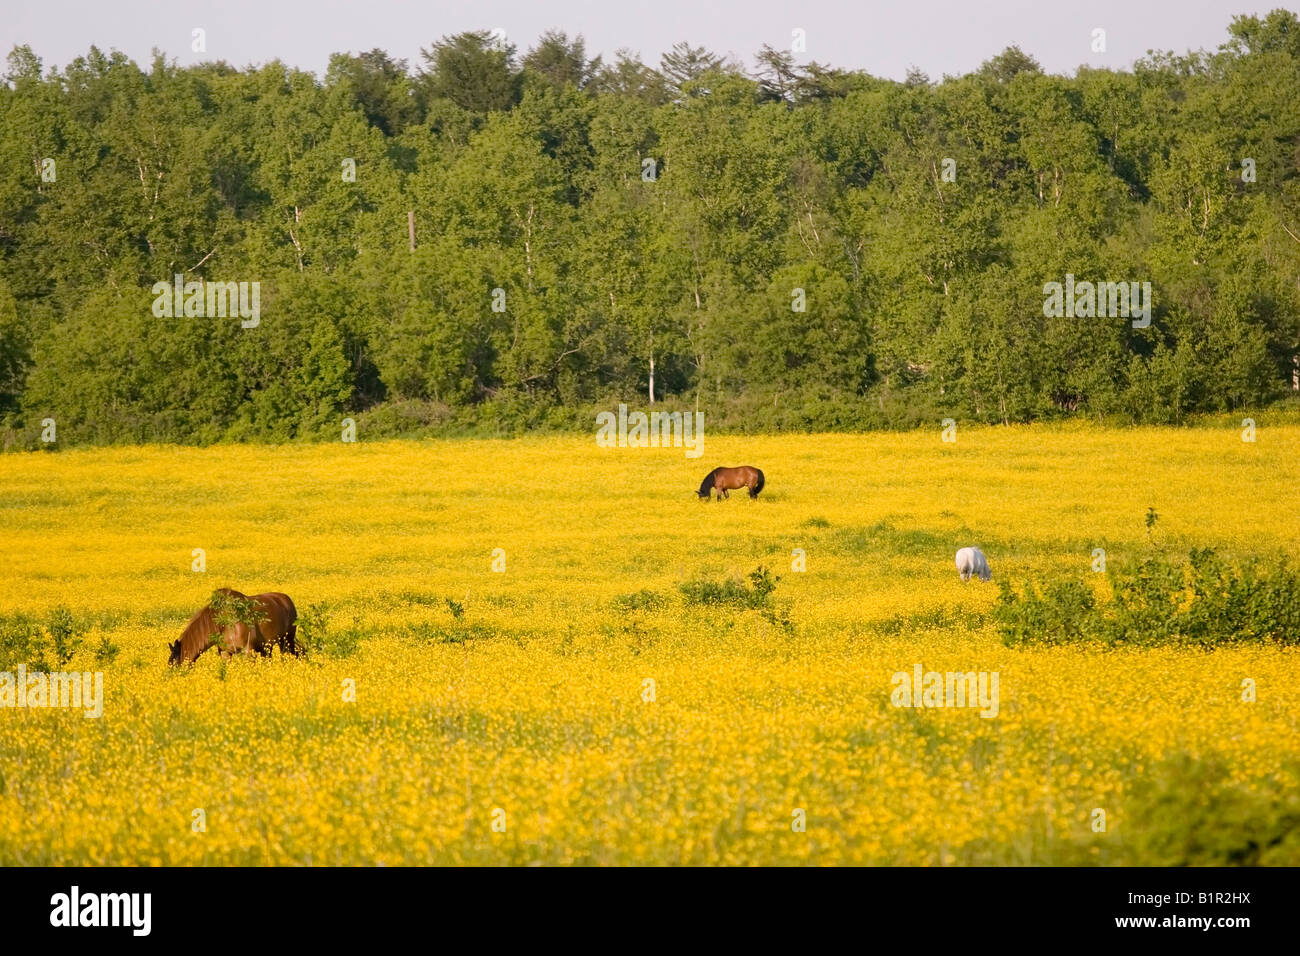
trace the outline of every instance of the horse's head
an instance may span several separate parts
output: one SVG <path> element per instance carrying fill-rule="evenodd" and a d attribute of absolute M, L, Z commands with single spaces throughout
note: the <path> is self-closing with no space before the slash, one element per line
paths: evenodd
<path fill-rule="evenodd" d="M 179 666 L 182 662 L 182 642 L 180 638 L 169 645 L 169 658 L 168 662 L 169 666 Z"/>
<path fill-rule="evenodd" d="M 714 486 L 713 479 L 718 469 L 715 469 L 707 475 L 704 478 L 697 493 L 700 500 L 708 499 L 711 495 Z"/>

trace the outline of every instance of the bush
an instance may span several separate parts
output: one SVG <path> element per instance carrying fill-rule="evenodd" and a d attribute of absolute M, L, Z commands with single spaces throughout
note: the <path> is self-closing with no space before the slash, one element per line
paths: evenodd
<path fill-rule="evenodd" d="M 1156 867 L 1197 866 L 1294 866 L 1300 858 L 1300 799 L 1295 786 L 1300 765 L 1278 767 L 1276 774 L 1248 784 L 1237 780 L 1233 767 L 1218 756 L 1201 759 L 1178 753 L 1146 768 L 1123 799 L 1113 830 L 1100 840 L 1096 833 L 1082 833 L 1056 848 L 1055 859 L 1058 864 Z"/>
<path fill-rule="evenodd" d="M 46 671 L 50 668 L 45 660 L 46 646 L 45 636 L 38 623 L 26 615 L 20 613 L 0 618 L 0 668 L 12 671 L 19 663 L 31 670 Z"/>
<path fill-rule="evenodd" d="M 730 579 L 719 582 L 702 579 L 682 583 L 679 587 L 687 605 L 722 605 L 746 609 L 754 606 L 752 593 L 739 581 Z"/>
<path fill-rule="evenodd" d="M 1036 643 L 1056 644 L 1075 642 L 1091 636 L 1086 627 L 1096 609 L 1092 592 L 1082 583 L 1070 580 L 1055 582 L 1042 588 L 1028 583 L 1019 593 L 1004 579 L 999 585 L 1000 593 L 993 615 L 1006 644 L 1013 645 Z"/>
<path fill-rule="evenodd" d="M 643 589 L 637 592 L 626 594 L 616 597 L 613 603 L 618 610 L 626 612 L 637 611 L 655 611 L 666 605 L 668 599 L 663 595 L 648 589 Z"/>
<path fill-rule="evenodd" d="M 259 607 L 251 597 L 228 594 L 221 591 L 214 591 L 210 599 L 209 605 L 214 613 L 214 619 L 218 628 L 222 630 L 236 623 L 243 623 L 252 629 L 267 619 L 267 613 Z"/>
<path fill-rule="evenodd" d="M 1234 780 L 1233 768 L 1218 757 L 1203 761 L 1179 754 L 1149 769 L 1134 789 L 1131 833 L 1121 832 L 1121 847 L 1130 851 L 1128 865 L 1157 866 L 1228 866 L 1295 865 L 1300 857 L 1300 797 L 1294 787 L 1295 768 L 1250 787 Z"/>
<path fill-rule="evenodd" d="M 82 633 L 67 607 L 59 606 L 51 611 L 47 621 L 47 630 L 58 667 L 61 668 L 67 665 L 82 642 Z"/>
<path fill-rule="evenodd" d="M 717 582 L 702 579 L 683 583 L 679 587 L 687 605 L 728 606 L 743 610 L 758 610 L 767 621 L 785 629 L 791 629 L 793 625 L 788 615 L 788 606 L 774 602 L 773 597 L 779 577 L 773 577 L 768 570 L 760 566 L 748 575 L 749 585 L 733 579 Z"/>
<path fill-rule="evenodd" d="M 0 618 L 0 667 L 9 670 L 21 663 L 31 671 L 46 672 L 66 667 L 83 642 L 84 626 L 76 620 L 66 607 L 58 606 L 51 610 L 43 625 L 37 620 L 21 613 Z M 55 664 L 51 664 L 47 656 L 52 651 Z"/>
<path fill-rule="evenodd" d="M 419 622 L 408 626 L 407 632 L 410 637 L 425 642 L 463 644 L 470 640 L 492 637 L 495 632 L 485 624 L 464 622 L 465 606 L 449 597 L 443 601 L 452 617 L 452 624 L 446 625 L 430 622 Z"/>
<path fill-rule="evenodd" d="M 1006 644 L 1059 643 L 1094 640 L 1109 644 L 1146 645 L 1174 642 L 1213 646 L 1226 643 L 1261 642 L 1300 643 L 1300 575 L 1282 558 L 1271 564 L 1254 559 L 1235 565 L 1208 548 L 1191 552 L 1186 561 L 1175 561 L 1162 555 L 1150 557 L 1131 570 L 1107 570 L 1112 599 L 1098 603 L 1089 587 L 1080 581 L 1068 580 L 1041 585 L 1027 582 L 1019 591 L 1003 582 L 993 616 Z"/>
<path fill-rule="evenodd" d="M 298 641 L 308 656 L 318 653 L 335 658 L 348 658 L 359 650 L 362 638 L 362 631 L 359 618 L 354 616 L 352 627 L 336 628 L 332 626 L 330 605 L 316 603 L 299 612 L 296 623 Z"/>
<path fill-rule="evenodd" d="M 93 652 L 96 664 L 102 666 L 110 664 L 116 658 L 120 651 L 119 646 L 112 642 L 106 633 L 104 634 Z"/>

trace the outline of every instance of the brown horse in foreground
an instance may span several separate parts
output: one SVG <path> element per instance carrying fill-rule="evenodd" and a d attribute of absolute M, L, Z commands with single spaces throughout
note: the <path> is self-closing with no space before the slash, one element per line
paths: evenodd
<path fill-rule="evenodd" d="M 764 486 L 765 479 L 762 471 L 751 466 L 716 468 L 705 477 L 698 492 L 701 501 L 709 498 L 715 489 L 718 493 L 718 502 L 728 497 L 728 491 L 747 487 L 750 499 L 756 499 Z"/>
<path fill-rule="evenodd" d="M 278 644 L 283 653 L 298 654 L 296 643 L 296 609 L 291 599 L 283 593 L 269 592 L 248 597 L 233 589 L 222 588 L 214 592 L 212 601 L 193 615 L 178 640 L 170 644 L 169 665 L 176 665 L 192 662 L 209 647 L 217 645 L 224 660 L 233 654 L 256 652 L 269 657 L 272 644 Z"/>

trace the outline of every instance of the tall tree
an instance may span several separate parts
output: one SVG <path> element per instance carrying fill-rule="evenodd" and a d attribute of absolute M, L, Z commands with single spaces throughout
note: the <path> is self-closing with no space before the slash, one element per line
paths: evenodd
<path fill-rule="evenodd" d="M 420 50 L 426 66 L 421 75 L 425 99 L 446 98 L 465 110 L 477 113 L 508 110 L 518 102 L 521 90 L 521 75 L 515 63 L 516 47 L 512 44 L 499 41 L 488 31 L 469 31 L 442 38 L 427 49 Z"/>

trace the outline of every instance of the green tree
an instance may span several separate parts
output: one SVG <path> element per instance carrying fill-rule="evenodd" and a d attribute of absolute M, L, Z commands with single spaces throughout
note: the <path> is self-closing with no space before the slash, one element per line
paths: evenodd
<path fill-rule="evenodd" d="M 511 44 L 497 42 L 488 31 L 470 31 L 442 38 L 427 49 L 420 50 L 427 69 L 421 74 L 422 88 L 426 99 L 446 98 L 465 110 L 479 114 L 510 109 L 518 101 L 521 91 L 521 75 L 515 64 L 515 47 Z"/>

